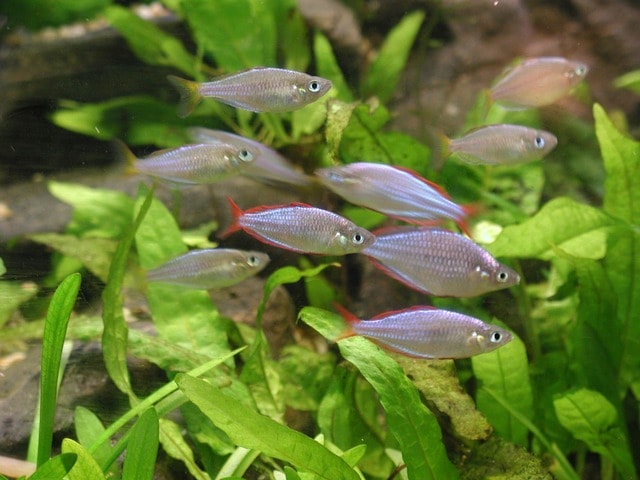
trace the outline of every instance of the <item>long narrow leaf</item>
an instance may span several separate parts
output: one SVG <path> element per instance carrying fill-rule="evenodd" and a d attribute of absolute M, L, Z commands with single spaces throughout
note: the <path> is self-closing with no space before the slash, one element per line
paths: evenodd
<path fill-rule="evenodd" d="M 359 476 L 346 462 L 313 440 L 301 433 L 280 424 L 260 414 L 237 402 L 214 387 L 203 381 L 180 373 L 176 378 L 176 383 L 188 398 L 238 445 L 250 449 L 260 450 L 266 455 L 292 463 L 299 469 L 307 470 L 325 480 L 358 480 Z"/>
<path fill-rule="evenodd" d="M 58 389 L 58 380 L 62 349 L 67 329 L 68 322 L 80 287 L 81 279 L 80 274 L 72 274 L 59 285 L 52 299 L 46 316 L 43 339 L 40 387 L 40 426 L 38 438 L 37 466 L 43 465 L 49 458 L 51 454 L 54 420 Z"/>
<path fill-rule="evenodd" d="M 108 282 L 102 294 L 103 304 L 103 316 L 104 328 L 102 338 L 102 343 L 105 365 L 108 372 L 118 389 L 127 394 L 132 399 L 136 397 L 131 387 L 126 361 L 126 354 L 128 331 L 124 318 L 123 311 L 124 298 L 122 292 L 126 263 L 135 234 L 151 205 L 154 190 L 150 190 L 134 222 L 126 232 L 118 246 L 111 263 Z"/>
<path fill-rule="evenodd" d="M 159 427 L 158 414 L 154 408 L 148 408 L 139 418 L 132 430 L 129 439 L 126 456 L 123 467 L 122 480 L 151 480 L 153 477 L 159 442 Z"/>

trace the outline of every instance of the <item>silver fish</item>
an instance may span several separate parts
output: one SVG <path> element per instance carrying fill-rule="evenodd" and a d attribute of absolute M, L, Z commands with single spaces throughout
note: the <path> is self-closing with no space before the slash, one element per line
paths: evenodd
<path fill-rule="evenodd" d="M 224 143 L 214 144 L 190 144 L 175 148 L 162 150 L 155 152 L 145 159 L 137 159 L 124 143 L 116 140 L 116 147 L 127 163 L 129 173 L 141 173 L 162 179 L 173 183 L 185 185 L 214 183 L 239 174 L 255 161 L 259 152 L 251 147 L 239 146 Z"/>
<path fill-rule="evenodd" d="M 147 272 L 147 280 L 153 282 L 159 282 L 199 289 L 216 289 L 234 285 L 259 272 L 266 267 L 270 260 L 267 254 L 261 252 L 230 249 L 203 249 L 201 250 L 194 250 L 174 258 L 162 265 Z"/>
<path fill-rule="evenodd" d="M 242 174 L 267 183 L 286 184 L 298 187 L 309 187 L 313 183 L 310 177 L 296 170 L 292 164 L 276 151 L 257 141 L 221 130 L 214 130 L 202 127 L 190 127 L 188 132 L 193 141 L 200 143 L 225 143 L 256 150 L 260 153 Z"/>
<path fill-rule="evenodd" d="M 510 342 L 513 338 L 510 332 L 500 327 L 488 324 L 476 318 L 458 313 L 427 306 L 416 306 L 407 309 L 382 313 L 369 320 L 360 320 L 341 307 L 338 309 L 349 324 L 349 328 L 340 338 L 356 335 L 367 337 L 384 348 L 416 358 L 441 359 L 460 359 L 492 351 Z"/>
<path fill-rule="evenodd" d="M 351 203 L 375 210 L 391 217 L 403 220 L 410 223 L 423 224 L 445 219 L 449 219 L 458 223 L 464 231 L 468 230 L 466 220 L 470 208 L 456 204 L 441 187 L 421 177 L 417 173 L 410 170 L 383 164 L 359 162 L 346 165 L 319 169 L 314 173 L 325 186 Z"/>
<path fill-rule="evenodd" d="M 506 288 L 519 283 L 520 279 L 518 274 L 510 268 L 498 262 L 485 250 L 471 240 L 459 234 L 449 231 L 435 228 L 415 227 L 399 227 L 380 230 L 373 232 L 376 237 L 375 243 L 360 252 L 369 257 L 375 266 L 393 278 L 416 290 L 435 296 L 471 297 Z"/>
<path fill-rule="evenodd" d="M 243 211 L 228 197 L 235 221 L 221 236 L 225 236 L 241 229 L 263 242 L 271 245 L 301 253 L 307 253 L 327 255 L 343 255 L 351 253 L 356 253 L 374 242 L 374 237 L 371 233 L 348 220 L 334 213 L 302 203 L 292 203 L 287 205 L 267 206 L 260 206 Z"/>
<path fill-rule="evenodd" d="M 235 107 L 255 112 L 287 112 L 301 108 L 315 101 L 328 92 L 332 85 L 331 81 L 301 72 L 283 69 L 266 67 L 258 67 L 217 78 L 210 82 L 201 83 L 187 80 L 173 76 L 167 76 L 168 80 L 177 88 L 181 96 L 179 111 L 180 116 L 187 116 L 204 97 L 210 97 Z"/>
<path fill-rule="evenodd" d="M 443 152 L 444 157 L 454 152 L 464 162 L 473 164 L 504 165 L 519 164 L 541 159 L 556 147 L 558 140 L 554 135 L 548 132 L 518 125 L 502 124 L 479 127 L 470 131 L 462 137 L 450 140 L 445 138 Z"/>
<path fill-rule="evenodd" d="M 573 61 L 560 57 L 540 57 L 538 58 L 530 58 L 507 70 L 490 91 L 490 99 L 506 107 L 516 109 L 545 106 L 555 102 L 569 93 L 572 88 L 582 81 L 588 72 L 588 66 L 582 62 Z"/>

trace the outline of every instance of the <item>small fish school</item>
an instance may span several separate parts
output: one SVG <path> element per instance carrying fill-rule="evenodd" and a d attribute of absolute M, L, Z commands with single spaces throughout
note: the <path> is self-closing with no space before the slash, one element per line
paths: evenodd
<path fill-rule="evenodd" d="M 407 169 L 374 163 L 361 162 L 316 170 L 315 177 L 323 186 L 347 202 L 376 211 L 411 225 L 388 227 L 371 233 L 338 214 L 302 203 L 255 206 L 244 211 L 228 198 L 234 221 L 222 236 L 242 230 L 265 244 L 303 254 L 330 255 L 363 254 L 381 271 L 410 288 L 432 296 L 472 297 L 517 285 L 521 279 L 515 271 L 498 261 L 471 239 L 467 221 L 474 208 L 455 203 L 442 187 Z M 311 184 L 312 179 L 300 173 L 280 155 L 259 142 L 233 134 L 198 127 L 191 130 L 195 143 L 157 153 L 146 159 L 137 160 L 123 144 L 119 148 L 138 172 L 175 184 L 187 185 L 219 182 L 236 175 L 248 175 L 258 180 L 294 185 Z M 341 338 L 356 335 L 367 337 L 382 347 L 414 358 L 465 358 L 500 348 L 513 338 L 509 331 L 463 314 L 426 306 L 410 306 L 404 310 L 382 313 L 369 320 L 358 319 L 342 307 L 337 307 L 349 325 Z M 180 92 L 179 116 L 186 116 L 205 98 L 212 98 L 232 106 L 254 112 L 285 112 L 295 110 L 318 100 L 332 87 L 329 80 L 294 71 L 275 68 L 253 68 L 204 83 L 194 82 L 171 76 L 169 80 Z M 551 133 L 518 125 L 497 124 L 479 127 L 456 139 L 441 138 L 441 154 L 445 158 L 453 154 L 468 164 L 505 165 L 523 163 L 541 159 L 557 146 L 558 139 Z M 489 100 L 506 108 L 535 108 L 553 103 L 567 94 L 588 73 L 587 65 L 557 57 L 544 57 L 526 60 L 508 70 L 489 92 Z M 193 288 L 221 288 L 235 284 L 261 271 L 270 260 L 265 253 L 226 249 L 194 250 L 148 272 L 147 281 L 168 283 Z M 445 221 L 456 222 L 467 236 L 432 225 Z"/>

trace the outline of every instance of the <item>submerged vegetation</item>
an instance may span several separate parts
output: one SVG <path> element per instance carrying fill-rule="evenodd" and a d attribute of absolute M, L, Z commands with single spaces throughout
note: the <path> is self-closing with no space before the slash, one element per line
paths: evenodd
<path fill-rule="evenodd" d="M 447 189 L 459 201 L 482 205 L 470 228 L 473 238 L 520 273 L 522 281 L 499 298 L 508 308 L 474 299 L 428 298 L 435 306 L 462 312 L 509 329 L 515 337 L 508 345 L 468 360 L 416 360 L 386 352 L 362 337 L 341 338 L 334 347 L 318 351 L 300 343 L 286 346 L 275 359 L 261 325 L 267 300 L 278 286 L 305 281 L 307 299 L 298 318 L 332 343 L 346 330 L 343 318 L 327 309 L 347 296 L 328 274 L 341 266 L 334 258 L 312 257 L 279 269 L 267 277 L 254 328 L 234 322 L 215 307 L 206 291 L 142 282 L 140 273 L 186 252 L 192 244 L 206 245 L 216 225 L 207 224 L 197 233 L 181 231 L 172 212 L 154 196 L 154 189 L 141 184 L 135 199 L 120 192 L 50 181 L 50 194 L 73 207 L 73 216 L 65 234 L 40 234 L 30 237 L 56 251 L 48 282 L 57 286 L 44 320 L 7 324 L 12 313 L 36 294 L 36 287 L 1 281 L 0 330 L 2 344 L 34 338 L 43 339 L 41 394 L 28 459 L 38 466 L 31 479 L 152 479 L 159 448 L 197 479 L 261 478 L 295 480 L 540 478 L 577 479 L 595 475 L 605 479 L 637 479 L 638 412 L 640 385 L 640 144 L 620 130 L 601 106 L 593 105 L 594 125 L 565 116 L 555 161 L 600 158 L 605 172 L 603 203 L 591 206 L 568 196 L 543 195 L 548 176 L 544 160 L 522 165 L 487 167 L 448 160 L 437 170 L 431 148 L 406 134 L 386 129 L 392 115 L 387 107 L 426 14 L 410 12 L 389 32 L 359 84 L 348 84 L 325 35 L 308 29 L 297 10 L 295 0 L 165 0 L 165 4 L 184 20 L 195 41 L 195 55 L 179 40 L 121 6 L 95 1 L 90 10 L 100 11 L 142 61 L 203 82 L 210 76 L 263 65 L 306 71 L 331 80 L 333 88 L 320 100 L 290 114 L 249 113 L 206 99 L 185 120 L 178 117 L 175 104 L 149 96 L 124 97 L 87 105 L 63 99 L 50 120 L 58 126 L 103 140 L 121 139 L 133 146 L 173 147 L 186 143 L 191 126 L 222 128 L 278 148 L 304 143 L 311 169 L 365 161 L 408 167 Z M 128 397 L 129 409 L 119 418 L 105 425 L 93 411 L 79 405 L 75 412 L 75 436 L 52 446 L 56 393 L 68 353 L 64 339 L 101 341 L 105 366 L 116 387 Z M 511 123 L 542 128 L 538 110 L 508 111 L 487 103 L 484 92 L 467 116 L 467 129 L 493 123 Z M 167 372 L 167 384 L 144 397 L 133 389 L 126 356 L 147 360 Z M 124 320 L 124 286 L 143 289 L 157 335 L 142 333 Z M 72 311 L 83 275 L 88 272 L 103 283 L 101 317 Z M 386 216 L 347 205 L 340 212 L 367 229 L 383 224 Z M 574 129 L 597 137 L 599 152 L 567 146 L 563 134 Z M 303 433 L 286 425 L 288 411 L 307 412 L 308 422 Z M 638 73 L 620 79 L 620 86 L 638 89 Z M 0 275 L 10 275 L 0 259 Z"/>

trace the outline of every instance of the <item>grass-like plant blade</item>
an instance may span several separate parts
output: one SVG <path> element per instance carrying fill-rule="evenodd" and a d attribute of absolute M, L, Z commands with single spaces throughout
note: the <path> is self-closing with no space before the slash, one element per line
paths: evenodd
<path fill-rule="evenodd" d="M 77 457 L 76 453 L 63 453 L 50 459 L 38 468 L 34 474 L 29 477 L 29 480 L 63 480 L 76 463 Z"/>
<path fill-rule="evenodd" d="M 151 480 L 154 474 L 156 458 L 159 444 L 159 423 L 157 411 L 153 407 L 148 409 L 139 417 L 132 430 L 128 442 L 127 451 L 123 466 L 122 480 Z"/>
<path fill-rule="evenodd" d="M 106 478 L 99 465 L 87 450 L 80 444 L 68 438 L 65 438 L 62 443 L 62 453 L 73 453 L 77 455 L 77 460 L 73 467 L 69 473 L 69 480 L 85 480 L 89 479 L 94 480 L 102 480 Z"/>
<path fill-rule="evenodd" d="M 102 295 L 103 303 L 103 318 L 104 328 L 102 338 L 102 344 L 105 366 L 111 378 L 119 389 L 133 400 L 135 395 L 131 387 L 126 361 L 128 329 L 125 323 L 123 311 L 124 300 L 122 290 L 127 259 L 133 242 L 134 236 L 149 208 L 153 199 L 153 189 L 148 194 L 134 221 L 126 231 L 118 246 L 111 263 L 108 280 Z"/>
<path fill-rule="evenodd" d="M 596 125 L 596 133 L 604 162 L 606 174 L 604 203 L 603 208 L 609 214 L 625 222 L 629 227 L 618 231 L 610 239 L 605 266 L 618 300 L 617 319 L 621 333 L 621 361 L 618 376 L 621 390 L 640 378 L 640 321 L 640 247 L 640 143 L 629 138 L 618 131 L 609 119 L 602 107 L 596 104 L 593 109 Z"/>
<path fill-rule="evenodd" d="M 73 309 L 80 286 L 81 280 L 80 274 L 72 274 L 63 281 L 56 290 L 50 303 L 45 322 L 42 351 L 40 387 L 40 403 L 37 466 L 41 466 L 48 460 L 51 454 L 54 420 L 58 389 L 58 380 L 63 344 L 65 339 L 69 318 Z"/>
<path fill-rule="evenodd" d="M 401 74 L 404 68 L 411 49 L 425 16 L 424 11 L 416 10 L 403 18 L 389 33 L 385 39 L 377 56 L 366 75 L 362 90 L 364 98 L 375 95 L 384 103 L 391 99 Z"/>
<path fill-rule="evenodd" d="M 112 5 L 104 10 L 103 14 L 114 28 L 118 30 L 124 37 L 132 50 L 141 60 L 150 65 L 169 66 L 180 70 L 190 76 L 196 76 L 195 59 L 178 39 L 164 32 L 158 27 L 152 23 L 144 20 L 126 8 L 116 5 Z"/>
<path fill-rule="evenodd" d="M 572 433 L 575 438 L 585 442 L 591 450 L 598 453 L 611 461 L 625 479 L 638 479 L 637 475 L 625 433 L 620 427 L 618 415 L 614 406 L 602 395 L 598 392 L 586 389 L 580 389 L 554 398 L 554 409 L 561 424 Z"/>
<path fill-rule="evenodd" d="M 215 356 L 229 351 L 226 330 L 226 323 L 213 305 L 208 293 L 204 290 L 196 290 L 159 283 L 149 283 L 147 290 L 147 297 L 154 322 L 160 338 L 198 353 L 204 354 L 211 358 Z M 158 200 L 154 199 L 144 220 L 136 232 L 135 239 L 140 265 L 145 269 L 153 268 L 187 251 L 176 221 L 167 208 Z M 142 199 L 138 199 L 136 206 L 141 204 Z"/>
<path fill-rule="evenodd" d="M 421 401 L 417 390 L 398 365 L 384 352 L 370 341 L 362 337 L 357 336 L 343 339 L 338 344 L 341 352 L 348 361 L 354 364 L 376 391 L 386 414 L 387 426 L 398 442 L 406 465 L 409 478 L 430 480 L 459 478 L 458 472 L 448 458 L 442 440 L 441 430 L 434 415 Z"/>
<path fill-rule="evenodd" d="M 576 257 L 598 259 L 605 256 L 607 232 L 614 226 L 619 225 L 619 221 L 596 208 L 580 203 L 568 198 L 559 197 L 552 200 L 545 204 L 535 216 L 519 225 L 507 226 L 493 243 L 486 247 L 494 256 L 549 258 L 553 253 L 553 247 L 558 247 Z M 571 228 L 566 227 L 571 224 Z"/>
<path fill-rule="evenodd" d="M 358 480 L 359 476 L 346 462 L 313 440 L 301 433 L 280 424 L 256 412 L 237 402 L 214 387 L 203 381 L 180 373 L 176 378 L 176 382 L 183 393 L 238 445 L 250 449 L 258 450 L 269 456 L 289 462 L 299 469 L 308 471 L 328 480 Z"/>
<path fill-rule="evenodd" d="M 473 374 L 480 383 L 476 397 L 477 406 L 502 437 L 521 446 L 527 446 L 528 429 L 486 393 L 486 387 L 499 395 L 507 401 L 517 410 L 529 420 L 533 415 L 533 400 L 528 368 L 528 361 L 525 346 L 521 340 L 514 334 L 513 340 L 506 345 L 491 352 L 472 357 Z"/>
<path fill-rule="evenodd" d="M 617 88 L 625 88 L 640 94 L 640 69 L 629 72 L 616 78 L 613 83 L 613 86 Z"/>

